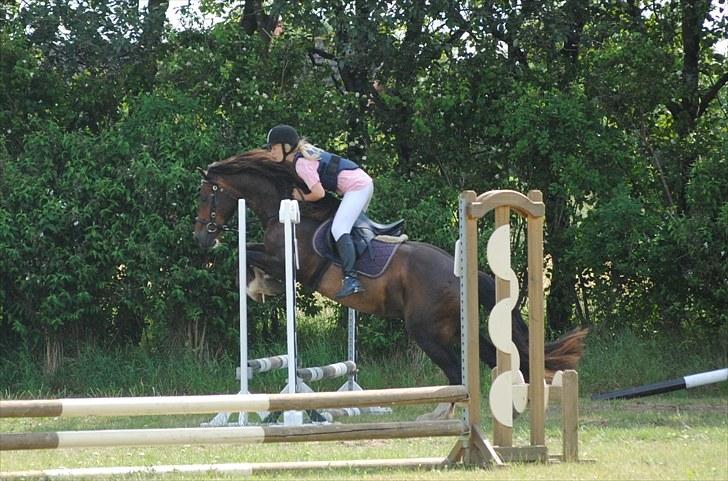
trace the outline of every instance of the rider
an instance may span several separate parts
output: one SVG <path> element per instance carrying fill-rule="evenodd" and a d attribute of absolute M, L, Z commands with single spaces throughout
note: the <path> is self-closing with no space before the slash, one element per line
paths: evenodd
<path fill-rule="evenodd" d="M 267 138 L 267 147 L 278 162 L 288 162 L 293 164 L 297 173 L 309 188 L 310 193 L 304 193 L 299 189 L 294 189 L 292 195 L 293 199 L 314 202 L 322 199 L 327 191 L 335 192 L 343 196 L 332 223 L 331 230 L 342 265 L 344 276 L 341 289 L 336 295 L 337 299 L 364 291 L 359 281 L 354 266 L 356 258 L 355 248 L 351 236 L 352 227 L 359 215 L 367 209 L 373 194 L 373 179 L 354 162 L 318 148 L 299 136 L 295 129 L 289 125 L 281 124 L 270 129 Z"/>

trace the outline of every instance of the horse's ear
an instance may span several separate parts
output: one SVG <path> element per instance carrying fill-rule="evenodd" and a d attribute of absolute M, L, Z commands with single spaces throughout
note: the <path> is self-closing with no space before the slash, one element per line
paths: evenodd
<path fill-rule="evenodd" d="M 196 168 L 203 178 L 203 179 L 207 179 L 208 176 L 207 171 L 198 166 L 197 168 Z"/>

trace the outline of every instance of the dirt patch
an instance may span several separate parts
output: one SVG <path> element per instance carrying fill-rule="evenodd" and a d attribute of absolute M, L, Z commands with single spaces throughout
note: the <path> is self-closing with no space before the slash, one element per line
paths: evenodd
<path fill-rule="evenodd" d="M 633 412 L 659 412 L 678 413 L 682 412 L 705 413 L 717 413 L 728 414 L 728 400 L 711 402 L 690 402 L 690 403 L 662 401 L 628 400 L 621 400 L 616 402 L 612 401 L 601 401 L 593 402 L 588 406 L 584 406 L 584 411 L 608 411 L 619 410 Z"/>

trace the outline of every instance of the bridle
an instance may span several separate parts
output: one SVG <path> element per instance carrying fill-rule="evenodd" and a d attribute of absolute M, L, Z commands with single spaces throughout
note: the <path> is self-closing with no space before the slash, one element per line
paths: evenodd
<path fill-rule="evenodd" d="M 202 219 L 196 216 L 195 223 L 206 225 L 207 234 L 215 234 L 221 231 L 225 232 L 230 231 L 236 232 L 238 230 L 233 227 L 231 227 L 226 224 L 218 224 L 216 221 L 216 217 L 217 199 L 216 194 L 220 194 L 235 199 L 225 192 L 225 190 L 217 184 L 206 179 L 202 179 L 202 184 L 210 184 L 212 191 L 210 195 L 211 197 L 210 219 Z"/>

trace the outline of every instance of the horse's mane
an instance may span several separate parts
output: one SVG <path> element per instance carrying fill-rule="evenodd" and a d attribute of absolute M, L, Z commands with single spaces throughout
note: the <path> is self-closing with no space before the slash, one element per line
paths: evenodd
<path fill-rule="evenodd" d="M 292 190 L 296 187 L 308 192 L 308 188 L 296 173 L 294 168 L 289 164 L 276 162 L 268 151 L 260 149 L 255 149 L 211 164 L 207 166 L 206 175 L 219 176 L 226 176 L 249 175 L 262 177 L 268 179 L 276 188 L 278 199 L 290 199 Z M 324 198 L 316 202 L 299 202 L 299 208 L 302 216 L 321 221 L 326 220 L 334 214 L 339 205 L 340 201 L 328 193 Z"/>

